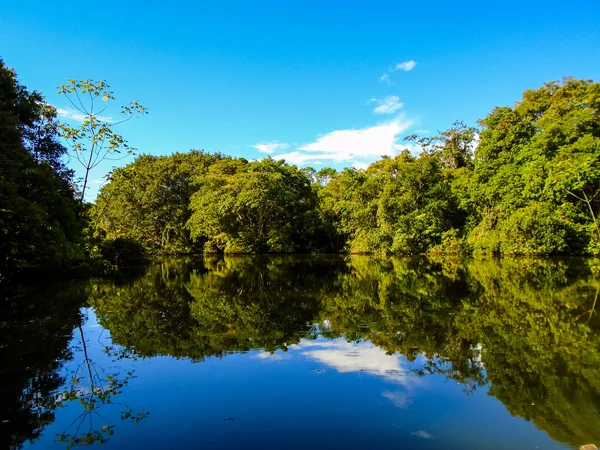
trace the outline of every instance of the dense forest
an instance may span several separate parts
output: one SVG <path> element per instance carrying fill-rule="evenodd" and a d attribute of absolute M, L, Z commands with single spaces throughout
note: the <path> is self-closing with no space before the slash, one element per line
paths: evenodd
<path fill-rule="evenodd" d="M 569 78 L 527 91 L 513 107 L 497 107 L 474 128 L 460 122 L 432 137 L 407 136 L 423 150 L 417 156 L 406 150 L 394 157 L 383 157 L 364 170 L 300 168 L 271 158 L 254 161 L 198 151 L 162 156 L 141 155 L 129 164 L 110 173 L 94 204 L 87 203 L 64 160 L 67 150 L 62 141 L 55 109 L 38 92 L 30 92 L 18 82 L 15 72 L 0 61 L 0 272 L 2 276 L 27 268 L 114 267 L 142 261 L 144 256 L 205 253 L 363 253 L 396 254 L 594 255 L 600 253 L 600 83 Z M 90 128 L 97 122 L 91 113 Z"/>
<path fill-rule="evenodd" d="M 600 84 L 591 81 L 567 79 L 526 92 L 514 107 L 497 107 L 479 123 L 479 129 L 457 122 L 451 128 L 431 138 L 406 137 L 424 149 L 418 156 L 405 151 L 394 157 L 384 157 L 364 170 L 299 168 L 270 158 L 254 161 L 197 151 L 160 157 L 145 155 L 111 174 L 109 183 L 103 187 L 91 212 L 91 225 L 111 239 L 126 238 L 139 242 L 152 254 L 195 253 L 249 253 L 340 252 L 398 254 L 451 253 L 552 255 L 597 254 L 600 250 L 600 231 L 597 219 L 600 209 Z"/>

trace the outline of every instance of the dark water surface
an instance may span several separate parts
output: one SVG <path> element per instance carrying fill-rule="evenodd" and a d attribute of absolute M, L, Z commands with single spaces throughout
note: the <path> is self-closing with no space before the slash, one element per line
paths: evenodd
<path fill-rule="evenodd" d="M 0 442 L 1 448 L 66 448 L 103 443 L 102 448 L 217 448 L 297 449 L 316 448 L 425 448 L 458 449 L 577 448 L 584 444 L 600 444 L 600 321 L 595 311 L 600 285 L 600 268 L 597 260 L 516 260 L 456 262 L 451 260 L 389 259 L 358 257 L 256 257 L 163 261 L 137 278 L 21 288 L 6 293 L 0 311 Z"/>

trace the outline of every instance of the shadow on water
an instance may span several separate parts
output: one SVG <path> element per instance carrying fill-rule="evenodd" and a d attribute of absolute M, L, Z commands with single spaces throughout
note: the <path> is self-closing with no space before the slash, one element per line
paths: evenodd
<path fill-rule="evenodd" d="M 115 281 L 97 280 L 84 287 L 68 286 L 42 299 L 25 295 L 13 297 L 2 317 L 2 400 L 0 413 L 11 421 L 3 423 L 2 446 L 18 446 L 26 440 L 35 440 L 54 419 L 56 407 L 78 401 L 82 413 L 70 428 L 58 436 L 70 446 L 106 441 L 114 431 L 114 425 L 103 419 L 99 428 L 90 420 L 94 415 L 138 421 L 149 413 L 120 404 L 118 413 L 110 412 L 134 371 L 116 369 L 105 361 L 166 356 L 197 361 L 260 348 L 268 352 L 284 351 L 303 340 L 321 337 L 357 342 L 368 341 L 391 354 L 400 354 L 416 364 L 411 370 L 418 376 L 437 374 L 459 382 L 467 395 L 486 385 L 490 395 L 500 400 L 511 414 L 532 422 L 556 441 L 573 447 L 600 440 L 600 322 L 596 310 L 600 284 L 599 262 L 595 260 L 500 260 L 468 261 L 384 258 L 361 256 L 304 257 L 283 256 L 167 260 L 154 264 L 142 278 Z M 99 364 L 87 354 L 80 304 L 87 300 L 102 327 L 110 332 L 110 343 L 104 345 L 105 360 Z"/>

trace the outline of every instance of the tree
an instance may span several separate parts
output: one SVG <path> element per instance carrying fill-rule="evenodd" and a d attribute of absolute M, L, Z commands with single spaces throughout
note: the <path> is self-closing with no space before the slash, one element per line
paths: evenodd
<path fill-rule="evenodd" d="M 436 135 L 432 137 L 420 137 L 415 134 L 406 137 L 405 140 L 413 142 L 429 154 L 439 156 L 442 167 L 450 169 L 457 169 L 463 167 L 472 167 L 473 152 L 475 147 L 476 139 L 478 132 L 476 128 L 467 126 L 463 121 L 455 121 L 450 129 L 441 131 Z"/>
<path fill-rule="evenodd" d="M 219 154 L 210 154 L 200 151 L 192 151 L 187 153 L 178 153 L 168 156 L 141 155 L 132 163 L 112 171 L 108 182 L 102 188 L 90 212 L 92 226 L 97 233 L 108 239 L 120 239 L 125 238 L 137 241 L 151 254 L 187 254 L 201 252 L 203 241 L 197 245 L 191 240 L 189 231 L 185 225 L 191 215 L 190 198 L 199 188 L 193 181 L 205 175 L 211 165 L 226 158 Z"/>
<path fill-rule="evenodd" d="M 72 180 L 72 172 L 61 162 L 66 150 L 58 141 L 56 115 L 56 110 L 45 102 L 43 96 L 37 92 L 31 92 L 18 82 L 16 74 L 0 60 L 0 277 L 26 268 L 45 267 L 61 268 L 70 262 L 83 258 L 82 250 L 78 244 L 83 226 Z"/>
<path fill-rule="evenodd" d="M 261 161 L 249 162 L 242 159 L 221 161 L 211 166 L 206 175 L 197 179 L 199 190 L 191 196 L 192 214 L 188 222 L 192 239 L 209 239 L 205 247 L 207 252 L 246 253 L 283 253 L 306 252 L 311 250 L 311 242 L 318 216 L 315 212 L 317 204 L 317 197 L 311 186 L 310 179 L 296 167 L 269 158 Z"/>
<path fill-rule="evenodd" d="M 482 122 L 481 140 L 475 154 L 475 167 L 471 185 L 471 194 L 475 204 L 479 224 L 470 232 L 469 241 L 476 251 L 507 254 L 565 254 L 598 253 L 600 249 L 600 235 L 597 221 L 600 205 L 600 98 L 600 84 L 587 80 L 566 79 L 562 82 L 547 83 L 541 89 L 525 91 L 522 100 L 513 107 L 495 108 Z"/>
<path fill-rule="evenodd" d="M 459 207 L 451 188 L 450 179 L 443 168 L 438 154 L 423 153 L 416 158 L 406 151 L 393 158 L 385 157 L 369 166 L 366 171 L 346 169 L 332 178 L 319 192 L 326 219 L 334 223 L 339 235 L 344 236 L 347 240 L 346 246 L 351 252 L 362 253 L 374 252 L 411 254 L 424 253 L 441 244 L 445 233 L 460 229 L 463 225 L 465 214 Z"/>
<path fill-rule="evenodd" d="M 70 147 L 75 158 L 84 168 L 84 176 L 80 199 L 83 204 L 90 171 L 106 159 L 111 159 L 122 151 L 131 154 L 133 150 L 122 136 L 113 131 L 114 127 L 128 121 L 135 116 L 147 114 L 147 109 L 135 101 L 126 106 L 121 106 L 122 119 L 113 122 L 112 118 L 101 116 L 115 99 L 109 85 L 104 81 L 97 82 L 91 79 L 81 80 L 70 79 L 67 84 L 59 86 L 58 94 L 64 95 L 76 111 L 82 115 L 82 123 L 78 126 L 71 126 L 65 123 L 60 123 L 60 134 Z"/>

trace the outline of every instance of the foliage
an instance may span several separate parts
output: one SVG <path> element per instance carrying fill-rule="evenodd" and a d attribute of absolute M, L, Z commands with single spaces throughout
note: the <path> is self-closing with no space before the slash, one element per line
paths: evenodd
<path fill-rule="evenodd" d="M 103 240 L 101 243 L 100 251 L 102 258 L 114 267 L 130 267 L 144 264 L 147 260 L 144 248 L 136 241 L 125 238 L 117 238 L 112 240 L 108 239 Z"/>
<path fill-rule="evenodd" d="M 461 227 L 464 219 L 438 156 L 424 153 L 415 158 L 406 151 L 394 158 L 385 158 L 373 164 L 364 172 L 350 169 L 345 170 L 335 177 L 320 191 L 323 207 L 328 217 L 332 217 L 341 233 L 347 240 L 347 248 L 352 252 L 364 253 L 371 252 L 410 254 L 423 253 L 442 242 L 442 235 L 450 230 Z"/>
<path fill-rule="evenodd" d="M 75 158 L 83 167 L 85 173 L 80 196 L 80 203 L 84 201 L 90 171 L 106 159 L 110 158 L 124 150 L 131 155 L 132 150 L 122 136 L 113 131 L 114 127 L 128 121 L 135 116 L 147 114 L 147 109 L 136 101 L 132 101 L 129 105 L 121 106 L 122 120 L 116 120 L 102 115 L 108 108 L 111 102 L 115 100 L 113 92 L 105 81 L 97 82 L 91 79 L 81 80 L 70 79 L 67 83 L 58 87 L 58 94 L 64 95 L 76 111 L 84 118 L 79 126 L 74 126 L 64 123 L 59 124 L 60 135 L 70 147 Z"/>
<path fill-rule="evenodd" d="M 169 255 L 207 253 L 367 253 L 413 255 L 417 254 L 572 255 L 600 253 L 600 82 L 570 79 L 548 83 L 536 90 L 528 90 L 514 107 L 497 107 L 475 129 L 459 121 L 432 137 L 407 136 L 423 150 L 417 156 L 406 150 L 393 157 L 383 157 L 364 170 L 301 168 L 268 158 L 256 162 L 197 151 L 161 157 L 142 155 L 129 165 L 111 171 L 94 205 L 82 205 L 90 171 L 102 161 L 130 148 L 113 127 L 147 111 L 138 102 L 122 107 L 123 120 L 117 121 L 102 115 L 115 97 L 105 81 L 72 80 L 59 88 L 84 120 L 78 127 L 56 123 L 56 109 L 46 104 L 39 93 L 29 92 L 17 82 L 15 73 L 0 62 L 0 272 L 2 276 L 30 267 L 121 266 L 141 261 L 143 255 Z M 61 161 L 67 150 L 57 141 L 59 131 L 86 172 L 81 192 L 76 192 L 70 172 Z"/>
<path fill-rule="evenodd" d="M 206 176 L 197 178 L 199 190 L 191 196 L 192 215 L 187 223 L 193 239 L 208 239 L 204 249 L 210 253 L 214 252 L 237 253 L 283 253 L 306 252 L 311 250 L 311 240 L 315 229 L 317 198 L 311 187 L 310 179 L 296 167 L 268 158 L 261 161 L 249 162 L 241 159 L 221 161 L 211 166 Z"/>
<path fill-rule="evenodd" d="M 218 154 L 211 155 L 200 151 L 192 151 L 185 154 L 177 153 L 167 157 L 140 156 L 132 163 L 122 168 L 115 169 L 109 176 L 109 182 L 101 190 L 95 204 L 91 209 L 90 215 L 92 220 L 93 233 L 112 239 L 125 238 L 137 241 L 151 254 L 184 254 L 195 253 L 202 249 L 202 245 L 193 242 L 185 225 L 191 214 L 189 207 L 192 194 L 198 190 L 193 183 L 194 178 L 203 176 L 212 164 L 225 158 Z"/>
<path fill-rule="evenodd" d="M 395 157 L 384 157 L 364 170 L 300 169 L 269 158 L 253 162 L 191 152 L 186 158 L 200 160 L 197 170 L 190 170 L 184 154 L 158 158 L 143 156 L 126 168 L 114 171 L 94 210 L 94 226 L 105 231 L 110 238 L 126 237 L 138 240 L 152 253 L 238 253 L 338 252 L 392 254 L 503 254 L 507 255 L 594 254 L 600 251 L 599 197 L 600 187 L 598 104 L 600 100 L 600 84 L 589 81 L 568 79 L 525 92 L 522 100 L 513 107 L 496 108 L 480 124 L 480 130 L 459 122 L 431 137 L 407 136 L 423 150 L 417 157 L 405 150 Z"/>
<path fill-rule="evenodd" d="M 471 186 L 471 193 L 479 222 L 469 234 L 469 242 L 477 252 L 512 254 L 576 254 L 597 252 L 599 237 L 596 218 L 598 213 L 600 186 L 600 84 L 584 80 L 565 79 L 562 83 L 554 82 L 545 84 L 541 89 L 525 91 L 521 101 L 513 107 L 496 108 L 482 122 L 481 140 L 475 154 L 475 163 Z"/>
<path fill-rule="evenodd" d="M 75 200 L 75 192 L 72 182 L 72 173 L 63 164 L 61 158 L 66 150 L 57 140 L 56 110 L 44 102 L 44 98 L 37 92 L 30 92 L 17 81 L 16 74 L 0 60 L 0 277 L 28 268 L 45 267 L 62 267 L 82 260 L 84 256 L 78 243 L 83 225 L 79 206 Z"/>

